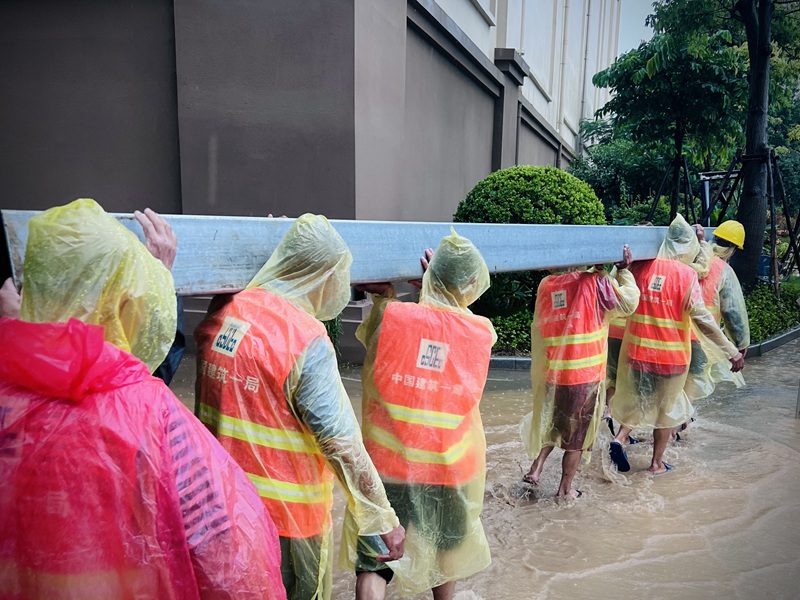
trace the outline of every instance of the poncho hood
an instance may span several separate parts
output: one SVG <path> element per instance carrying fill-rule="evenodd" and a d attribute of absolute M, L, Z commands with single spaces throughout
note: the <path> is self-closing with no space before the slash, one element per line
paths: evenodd
<path fill-rule="evenodd" d="M 3 317 L 0 321 L 0 382 L 5 382 L 44 396 L 80 401 L 91 394 L 115 389 L 145 380 L 151 376 L 146 365 L 131 355 L 104 341 L 104 330 L 102 326 L 89 325 L 73 319 L 62 323 L 31 323 Z"/>

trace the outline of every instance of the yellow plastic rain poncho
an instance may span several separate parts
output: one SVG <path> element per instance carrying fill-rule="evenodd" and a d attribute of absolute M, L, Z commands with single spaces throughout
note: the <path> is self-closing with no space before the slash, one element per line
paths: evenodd
<path fill-rule="evenodd" d="M 690 419 L 694 409 L 684 390 L 691 359 L 691 333 L 695 334 L 705 354 L 715 361 L 721 353 L 726 360 L 738 355 L 738 349 L 727 340 L 703 301 L 696 271 L 690 266 L 700 252 L 700 244 L 693 230 L 679 214 L 672 223 L 656 259 L 634 263 L 632 270 L 641 294 L 638 308 L 628 319 L 617 374 L 617 385 L 612 410 L 612 417 L 630 428 L 669 428 L 678 426 Z"/>
<path fill-rule="evenodd" d="M 486 263 L 472 243 L 454 232 L 442 240 L 423 278 L 419 304 L 395 301 L 393 289 L 383 296 L 376 296 L 372 312 L 357 330 L 357 337 L 368 349 L 362 373 L 364 407 L 363 426 L 365 443 L 407 534 L 404 557 L 391 565 L 400 595 L 413 594 L 472 575 L 490 564 L 489 548 L 480 519 L 483 504 L 485 475 L 485 441 L 479 405 L 488 370 L 491 348 L 496 338 L 490 321 L 474 315 L 466 308 L 490 287 Z M 352 519 L 346 519 L 342 558 L 343 566 L 371 572 L 382 568 L 373 561 L 375 546 L 368 539 L 357 546 Z"/>
<path fill-rule="evenodd" d="M 744 298 L 737 276 L 727 262 L 735 250 L 735 246 L 725 247 L 713 243 L 701 242 L 701 255 L 710 257 L 706 260 L 708 265 L 700 279 L 701 290 L 705 304 L 717 321 L 723 323 L 723 331 L 730 341 L 740 350 L 746 349 L 750 343 L 749 322 Z M 741 372 L 731 373 L 729 362 L 722 353 L 713 353 L 709 358 L 700 347 L 698 342 L 692 341 L 692 362 L 685 390 L 691 401 L 699 400 L 712 394 L 717 383 L 724 381 L 732 382 L 738 387 L 744 387 L 745 381 Z"/>
<path fill-rule="evenodd" d="M 519 432 L 530 458 L 536 458 L 545 446 L 586 451 L 583 458 L 588 462 L 591 456 L 590 450 L 595 440 L 604 409 L 608 326 L 612 319 L 629 315 L 637 308 L 640 292 L 629 269 L 616 269 L 613 277 L 604 271 L 589 269 L 549 275 L 539 285 L 531 333 L 531 374 L 533 390 L 533 411 L 524 417 Z"/>
<path fill-rule="evenodd" d="M 231 297 L 215 299 L 206 318 L 195 331 L 198 350 L 197 414 L 254 482 L 277 527 L 281 541 L 283 578 L 289 598 L 330 598 L 331 588 L 331 516 L 333 477 L 337 477 L 345 491 L 360 534 L 366 536 L 388 533 L 399 524 L 365 448 L 354 412 L 339 376 L 335 351 L 320 320 L 337 316 L 349 301 L 349 270 L 352 258 L 343 240 L 324 217 L 306 214 L 297 219 L 247 289 Z"/>
<path fill-rule="evenodd" d="M 164 359 L 174 338 L 177 318 L 173 279 L 168 270 L 152 256 L 137 238 L 91 199 L 78 199 L 64 206 L 53 208 L 32 218 L 29 223 L 20 319 L 31 322 L 64 322 L 72 318 L 105 327 L 105 340 L 141 359 L 152 372 Z"/>

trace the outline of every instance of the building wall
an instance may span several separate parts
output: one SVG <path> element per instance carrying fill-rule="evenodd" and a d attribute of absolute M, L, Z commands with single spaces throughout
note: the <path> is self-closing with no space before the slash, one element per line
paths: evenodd
<path fill-rule="evenodd" d="M 483 90 L 419 33 L 409 29 L 407 41 L 405 107 L 405 152 L 402 202 L 391 217 L 401 220 L 451 221 L 458 204 L 476 183 L 491 173 L 492 159 L 494 98 Z"/>
<path fill-rule="evenodd" d="M 247 0 L 175 0 L 178 102 L 184 212 L 198 214 L 265 215 L 269 213 L 295 216 L 312 210 L 334 218 L 355 218 L 354 15 L 354 0 L 307 0 L 303 2 L 254 2 Z"/>
<path fill-rule="evenodd" d="M 373 0 L 311 0 L 301 3 L 253 2 L 249 0 L 77 0 L 69 4 L 52 0 L 7 0 L 0 4 L 0 60 L 3 161 L 0 165 L 0 207 L 42 208 L 83 196 L 93 196 L 111 210 L 129 211 L 145 204 L 165 213 L 262 215 L 266 213 L 296 215 L 310 210 L 341 218 L 404 219 L 447 219 L 472 185 L 494 169 L 521 162 L 560 164 L 580 152 L 575 135 L 580 119 L 591 115 L 607 98 L 591 85 L 591 75 L 611 61 L 617 41 L 620 0 Z M 494 53 L 505 48 L 518 53 L 518 75 L 498 70 Z"/>
<path fill-rule="evenodd" d="M 147 206 L 165 213 L 181 212 L 181 186 L 178 145 L 173 9 L 171 0 L 146 0 L 134 2 L 111 2 L 107 0 L 85 0 L 67 3 L 56 0 L 5 0 L 0 3 L 0 156 L 0 208 L 43 209 L 81 197 L 94 197 L 111 211 L 129 211 Z"/>
<path fill-rule="evenodd" d="M 514 48 L 522 55 L 530 70 L 522 88 L 522 96 L 557 134 L 568 153 L 574 155 L 581 151 L 577 137 L 580 120 L 593 118 L 594 112 L 609 100 L 608 90 L 597 90 L 591 83 L 592 76 L 612 63 L 616 54 L 621 0 L 497 0 L 497 47 Z"/>

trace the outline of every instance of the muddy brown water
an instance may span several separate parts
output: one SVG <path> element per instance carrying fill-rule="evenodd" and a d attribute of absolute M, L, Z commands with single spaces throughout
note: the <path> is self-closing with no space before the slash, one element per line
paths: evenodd
<path fill-rule="evenodd" d="M 644 474 L 653 447 L 649 433 L 641 432 L 642 443 L 628 448 L 632 470 L 627 476 L 614 472 L 607 460 L 608 431 L 603 428 L 590 463 L 582 465 L 575 485 L 585 493 L 581 499 L 555 500 L 560 472 L 560 449 L 553 452 L 536 489 L 520 484 L 522 472 L 530 465 L 518 436 L 519 419 L 530 409 L 530 379 L 526 371 L 491 371 L 481 405 L 487 440 L 487 480 L 483 519 L 493 556 L 490 568 L 457 584 L 456 600 L 493 599 L 717 599 L 800 599 L 800 421 L 795 419 L 800 373 L 800 339 L 760 357 L 746 360 L 747 388 L 720 385 L 715 395 L 698 406 L 698 419 L 679 442 L 670 445 L 664 458 L 676 467 L 671 473 L 655 477 Z M 187 359 L 171 387 L 188 406 L 193 404 L 193 364 Z M 353 598 L 354 575 L 338 570 L 334 572 L 334 600 Z M 347 370 L 342 375 L 357 413 L 361 413 L 359 371 Z M 342 492 L 337 490 L 334 527 L 338 542 L 344 503 Z M 396 598 L 390 587 L 388 598 Z"/>

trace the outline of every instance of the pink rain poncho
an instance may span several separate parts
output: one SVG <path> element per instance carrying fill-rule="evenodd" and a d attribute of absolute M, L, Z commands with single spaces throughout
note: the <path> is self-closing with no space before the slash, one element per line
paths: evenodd
<path fill-rule="evenodd" d="M 239 467 L 161 381 L 151 377 L 144 363 L 104 340 L 103 328 L 73 320 L 63 323 L 32 323 L 0 318 L 0 521 L 0 598 L 5 600 L 98 598 L 109 599 L 286 598 L 280 579 L 278 535 L 256 492 Z"/>

